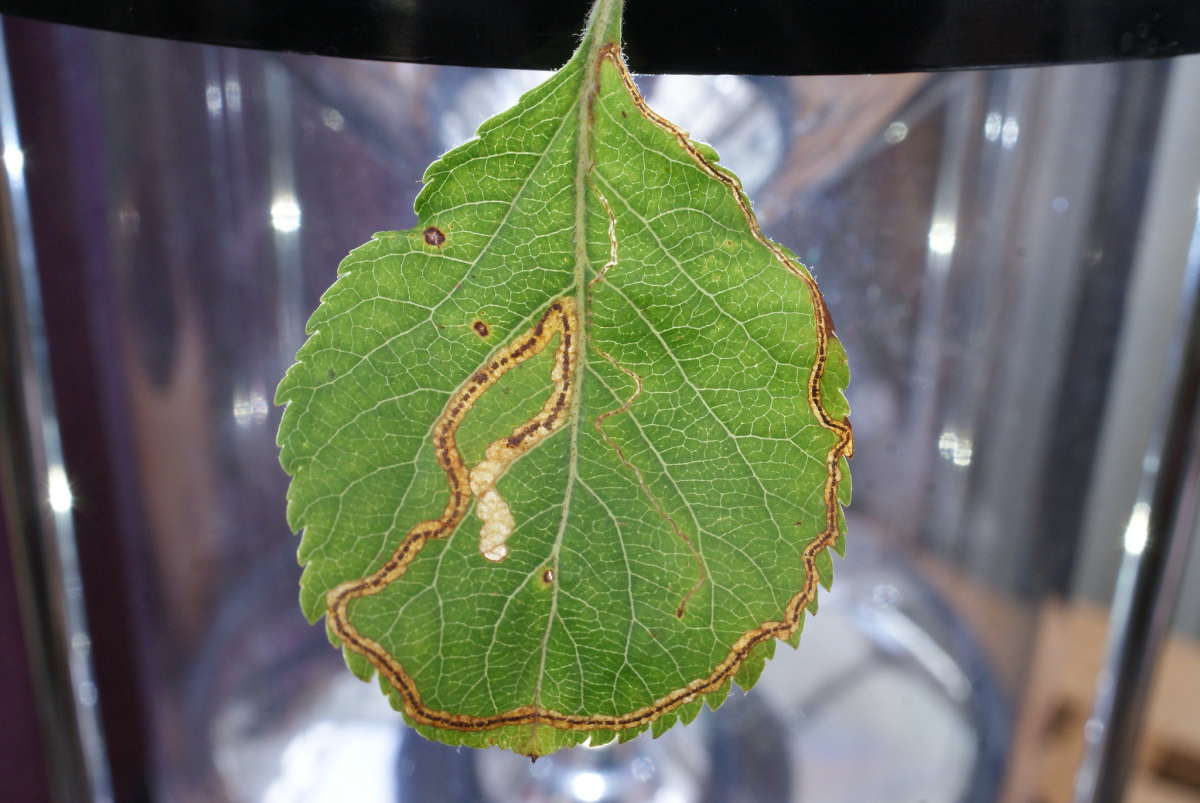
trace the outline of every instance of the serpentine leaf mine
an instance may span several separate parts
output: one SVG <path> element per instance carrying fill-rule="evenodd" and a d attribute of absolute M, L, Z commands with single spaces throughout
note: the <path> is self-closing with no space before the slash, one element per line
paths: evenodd
<path fill-rule="evenodd" d="M 308 338 L 277 390 L 277 402 L 286 405 L 278 437 L 289 485 L 288 521 L 301 538 L 301 607 L 312 622 L 325 616 L 328 634 L 359 678 L 377 677 L 394 706 L 426 737 L 476 747 L 498 745 L 533 757 L 587 741 L 595 745 L 693 719 L 704 703 L 717 707 L 733 683 L 749 689 L 780 638 L 796 644 L 806 611 L 816 611 L 818 586 L 832 582 L 831 549 L 841 551 L 853 444 L 846 402 L 847 362 L 814 279 L 790 252 L 764 236 L 737 179 L 717 164 L 717 154 L 647 108 L 620 54 L 621 0 L 597 0 L 578 51 L 563 68 L 426 170 L 413 230 L 380 233 L 349 254 L 307 326 Z"/>

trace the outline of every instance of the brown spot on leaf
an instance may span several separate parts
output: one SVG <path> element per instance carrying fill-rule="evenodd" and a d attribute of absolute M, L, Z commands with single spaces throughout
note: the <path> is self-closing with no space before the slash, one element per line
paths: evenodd
<path fill-rule="evenodd" d="M 434 226 L 430 226 L 424 230 L 423 235 L 425 242 L 430 245 L 435 247 L 439 247 L 443 245 L 446 239 L 445 234 L 438 228 Z"/>
<path fill-rule="evenodd" d="M 473 328 L 478 335 L 485 338 L 490 334 L 490 330 L 487 324 L 481 320 L 475 320 L 472 325 Z"/>
<path fill-rule="evenodd" d="M 542 582 L 547 585 L 549 585 L 553 583 L 555 579 L 555 574 L 553 569 L 547 568 L 542 575 Z"/>

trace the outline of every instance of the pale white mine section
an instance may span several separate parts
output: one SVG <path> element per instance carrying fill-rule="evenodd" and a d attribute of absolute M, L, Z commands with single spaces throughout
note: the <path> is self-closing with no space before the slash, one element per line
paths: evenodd
<path fill-rule="evenodd" d="M 484 558 L 496 562 L 503 560 L 508 555 L 508 547 L 504 544 L 516 525 L 510 508 L 495 488 L 495 484 L 507 466 L 507 462 L 494 459 L 490 455 L 470 472 L 469 479 L 471 491 L 477 498 L 476 513 L 483 523 L 480 532 L 480 551 Z M 492 452 L 498 444 L 493 444 L 487 452 Z"/>

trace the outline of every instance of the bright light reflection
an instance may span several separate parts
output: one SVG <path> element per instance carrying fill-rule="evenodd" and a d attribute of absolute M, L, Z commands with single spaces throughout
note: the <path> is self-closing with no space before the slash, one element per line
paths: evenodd
<path fill-rule="evenodd" d="M 1001 143 L 1004 148 L 1012 148 L 1017 142 L 1019 135 L 1019 124 L 1016 118 L 1012 117 L 1008 117 L 1004 121 L 1001 131 Z"/>
<path fill-rule="evenodd" d="M 301 208 L 294 198 L 288 194 L 276 198 L 272 204 L 270 211 L 272 224 L 277 231 L 285 233 L 296 232 L 301 226 Z"/>
<path fill-rule="evenodd" d="M 973 456 L 973 445 L 971 440 L 951 431 L 945 431 L 939 436 L 938 445 L 939 454 L 945 459 L 960 467 L 970 466 Z"/>
<path fill-rule="evenodd" d="M 324 107 L 320 112 L 321 119 L 324 125 L 332 131 L 339 132 L 343 130 L 345 122 L 342 114 L 338 110 L 331 107 Z"/>
<path fill-rule="evenodd" d="M 51 466 L 48 472 L 48 496 L 51 509 L 57 513 L 66 513 L 70 511 L 73 505 L 73 495 L 64 469 L 61 465 Z"/>
<path fill-rule="evenodd" d="M 894 121 L 888 125 L 884 132 L 883 137 L 885 141 L 890 144 L 896 144 L 903 141 L 908 136 L 908 127 L 903 121 Z"/>
<path fill-rule="evenodd" d="M 382 769 L 393 765 L 399 745 L 396 729 L 369 725 L 354 725 L 322 721 L 314 724 L 292 737 L 282 752 L 276 776 L 271 782 L 260 799 L 265 803 L 340 803 L 347 799 L 347 790 L 353 789 L 353 799 L 365 801 L 387 801 L 398 800 L 396 785 L 391 774 Z"/>
<path fill-rule="evenodd" d="M 1140 555 L 1144 550 L 1148 537 L 1148 529 L 1150 508 L 1148 504 L 1143 502 L 1139 502 L 1134 505 L 1125 531 L 1123 542 L 1125 551 L 1132 555 Z"/>
<path fill-rule="evenodd" d="M 17 176 L 22 172 L 24 164 L 24 155 L 22 149 L 12 144 L 9 144 L 4 147 L 3 156 L 4 162 L 6 169 L 10 176 Z"/>
<path fill-rule="evenodd" d="M 241 89 L 240 82 L 235 79 L 228 79 L 225 84 L 225 100 L 228 105 L 229 111 L 235 113 L 240 111 L 241 107 Z"/>
<path fill-rule="evenodd" d="M 263 422 L 266 418 L 268 413 L 268 404 L 263 394 L 258 392 L 252 392 L 248 394 L 235 394 L 232 406 L 232 413 L 237 425 L 243 427 Z"/>
<path fill-rule="evenodd" d="M 205 94 L 207 110 L 211 116 L 218 116 L 222 109 L 223 101 L 220 85 L 216 83 L 209 83 L 206 88 Z"/>
<path fill-rule="evenodd" d="M 607 787 L 607 783 L 603 775 L 595 772 L 581 772 L 574 775 L 569 782 L 572 795 L 578 800 L 588 803 L 594 803 L 603 797 Z"/>
<path fill-rule="evenodd" d="M 998 113 L 992 112 L 986 115 L 984 126 L 984 136 L 990 141 L 995 141 L 1000 137 L 1003 121 L 1003 117 Z"/>
<path fill-rule="evenodd" d="M 928 246 L 935 254 L 948 255 L 952 253 L 956 242 L 956 228 L 953 221 L 937 220 L 931 225 L 928 236 Z"/>

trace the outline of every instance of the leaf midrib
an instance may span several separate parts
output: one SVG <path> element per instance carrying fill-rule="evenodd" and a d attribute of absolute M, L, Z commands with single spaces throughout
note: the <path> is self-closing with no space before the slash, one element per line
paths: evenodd
<path fill-rule="evenodd" d="M 609 34 L 615 26 L 618 33 L 616 41 L 619 47 L 620 11 L 624 0 L 599 0 L 588 22 L 586 34 L 587 50 L 583 65 L 584 73 L 576 102 L 578 117 L 575 153 L 575 218 L 574 235 L 575 245 L 574 286 L 577 315 L 576 366 L 569 419 L 570 439 L 564 500 L 559 525 L 550 555 L 550 562 L 556 576 L 560 577 L 559 560 L 578 474 L 578 440 L 583 392 L 583 379 L 587 370 L 589 313 L 586 276 L 589 265 L 587 237 L 587 180 L 592 167 L 592 130 L 594 118 L 592 107 L 598 95 L 599 81 L 599 60 Z M 560 583 L 555 581 L 551 590 L 551 601 L 545 629 L 539 647 L 539 662 L 532 698 L 533 706 L 540 706 L 550 637 L 557 612 Z M 564 294 L 573 288 L 567 287 Z"/>

